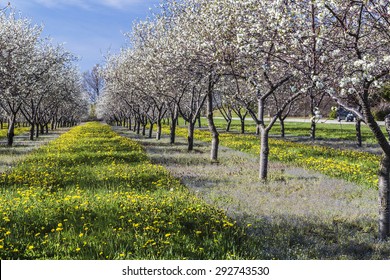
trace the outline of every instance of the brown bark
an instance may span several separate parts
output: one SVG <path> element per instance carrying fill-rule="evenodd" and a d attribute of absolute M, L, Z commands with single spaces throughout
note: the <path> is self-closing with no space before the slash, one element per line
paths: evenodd
<path fill-rule="evenodd" d="M 208 126 L 212 137 L 211 150 L 210 158 L 212 162 L 217 162 L 218 160 L 219 137 L 219 134 L 215 125 L 213 118 L 213 102 L 212 93 L 210 90 L 208 94 L 207 111 Z"/>
<path fill-rule="evenodd" d="M 175 143 L 176 135 L 176 128 L 178 124 L 178 106 L 175 106 L 175 107 L 172 113 L 171 114 L 170 131 L 170 144 L 174 144 Z"/>
<path fill-rule="evenodd" d="M 311 122 L 310 135 L 310 139 L 314 141 L 316 138 L 316 121 L 313 116 L 313 120 Z"/>
<path fill-rule="evenodd" d="M 269 135 L 268 130 L 262 128 L 260 132 L 260 139 L 261 143 L 260 154 L 259 177 L 262 181 L 267 179 L 268 171 L 268 167 L 269 147 Z"/>
<path fill-rule="evenodd" d="M 240 128 L 240 133 L 243 134 L 245 133 L 245 117 L 244 119 L 240 119 L 241 129 Z"/>
<path fill-rule="evenodd" d="M 35 123 L 33 122 L 31 123 L 30 132 L 30 136 L 29 138 L 31 141 L 34 140 L 35 127 Z"/>
<path fill-rule="evenodd" d="M 7 144 L 10 148 L 13 144 L 14 138 L 14 132 L 16 119 L 16 115 L 12 115 L 9 119 L 9 123 L 7 137 Z"/>
<path fill-rule="evenodd" d="M 281 138 L 285 138 L 285 123 L 283 118 L 279 118 L 280 126 L 280 128 Z"/>
<path fill-rule="evenodd" d="M 390 141 L 390 114 L 388 114 L 385 118 L 385 127 L 388 134 L 389 139 Z"/>
<path fill-rule="evenodd" d="M 154 125 L 154 123 L 150 122 L 149 131 L 148 138 L 152 138 L 152 134 Z"/>
<path fill-rule="evenodd" d="M 157 129 L 156 136 L 156 140 L 161 140 L 162 128 L 162 123 L 160 118 L 157 122 Z"/>
<path fill-rule="evenodd" d="M 194 122 L 190 121 L 188 124 L 188 134 L 187 138 L 188 142 L 188 151 L 192 151 L 194 147 L 194 134 L 195 126 Z"/>
<path fill-rule="evenodd" d="M 378 177 L 379 201 L 379 239 L 383 241 L 389 237 L 390 233 L 390 213 L 389 209 L 390 197 L 390 157 L 390 145 L 387 139 L 372 115 L 368 101 L 364 100 L 365 101 L 362 107 L 364 116 L 365 116 L 367 124 L 377 140 L 383 151 L 382 159 L 380 165 Z"/>
<path fill-rule="evenodd" d="M 362 147 L 362 143 L 361 126 L 361 120 L 359 119 L 357 119 L 355 124 L 356 136 L 357 145 L 358 147 Z"/>
<path fill-rule="evenodd" d="M 382 158 L 380 165 L 379 180 L 379 185 L 378 183 L 379 191 L 379 236 L 380 240 L 386 240 L 390 234 L 390 208 L 389 210 L 390 202 L 390 157 L 385 154 Z"/>

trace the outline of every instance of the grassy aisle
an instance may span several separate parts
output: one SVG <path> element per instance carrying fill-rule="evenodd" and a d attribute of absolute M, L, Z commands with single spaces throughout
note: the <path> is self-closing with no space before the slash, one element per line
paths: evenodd
<path fill-rule="evenodd" d="M 15 136 L 17 136 L 30 131 L 30 127 L 17 127 L 14 132 L 15 134 Z M 7 124 L 5 124 L 3 129 L 0 129 L 0 140 L 2 140 L 7 137 L 8 129 L 6 128 L 8 128 Z"/>
<path fill-rule="evenodd" d="M 0 130 L 0 173 L 4 172 L 15 166 L 18 162 L 22 160 L 29 154 L 34 150 L 40 147 L 57 138 L 62 134 L 69 130 L 71 128 L 59 128 L 55 130 L 49 132 L 49 134 L 40 135 L 40 136 L 32 141 L 29 138 L 29 128 L 22 128 L 14 138 L 14 144 L 12 147 L 8 147 L 6 142 L 6 138 L 1 138 L 1 132 L 5 132 Z"/>
<path fill-rule="evenodd" d="M 74 128 L 47 145 L 35 151 L 10 172 L 2 174 L 0 180 L 1 193 L 0 202 L 0 259 L 208 259 L 261 258 L 261 252 L 258 245 L 250 243 L 243 230 L 222 213 L 193 195 L 168 173 L 163 167 L 151 164 L 141 146 L 135 142 L 117 135 L 109 127 L 96 123 L 88 124 Z"/>

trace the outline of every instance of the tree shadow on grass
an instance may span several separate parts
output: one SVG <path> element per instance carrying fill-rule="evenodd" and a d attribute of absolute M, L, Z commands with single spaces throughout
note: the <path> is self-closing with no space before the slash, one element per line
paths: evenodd
<path fill-rule="evenodd" d="M 287 216 L 265 217 L 246 216 L 245 218 L 241 217 L 236 217 L 244 227 L 243 222 L 253 224 L 247 230 L 250 242 L 260 245 L 258 255 L 266 259 L 281 259 L 285 260 L 298 259 L 329 259 L 333 260 L 340 259 L 355 260 L 390 259 L 390 242 L 379 242 L 376 238 L 375 226 L 376 221 L 363 219 L 352 221 L 342 221 L 322 222 L 315 217 L 306 217 L 308 218 Z"/>

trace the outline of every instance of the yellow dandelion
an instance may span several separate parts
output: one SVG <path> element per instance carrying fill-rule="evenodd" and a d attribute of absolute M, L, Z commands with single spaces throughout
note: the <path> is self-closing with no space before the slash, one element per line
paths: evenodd
<path fill-rule="evenodd" d="M 78 252 L 82 249 L 78 247 L 78 248 L 75 249 L 76 252 Z"/>
<path fill-rule="evenodd" d="M 33 250 L 34 248 L 33 244 L 32 246 L 31 244 L 28 248 L 28 250 Z"/>

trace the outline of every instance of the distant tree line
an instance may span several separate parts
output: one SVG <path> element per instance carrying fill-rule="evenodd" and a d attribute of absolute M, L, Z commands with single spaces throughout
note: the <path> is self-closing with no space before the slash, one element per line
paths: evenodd
<path fill-rule="evenodd" d="M 19 122 L 26 123 L 30 126 L 30 139 L 32 140 L 40 134 L 48 131 L 49 126 L 53 129 L 58 126 L 73 125 L 79 122 L 87 107 L 86 100 L 83 96 L 83 91 L 81 85 L 81 78 L 77 69 L 74 64 L 76 60 L 72 54 L 63 49 L 62 45 L 53 45 L 48 38 L 41 38 L 42 27 L 32 24 L 30 20 L 15 13 L 11 8 L 0 10 L 0 118 L 2 128 L 4 121 L 8 123 L 7 141 L 9 146 L 13 146 L 14 132 L 15 127 Z"/>

